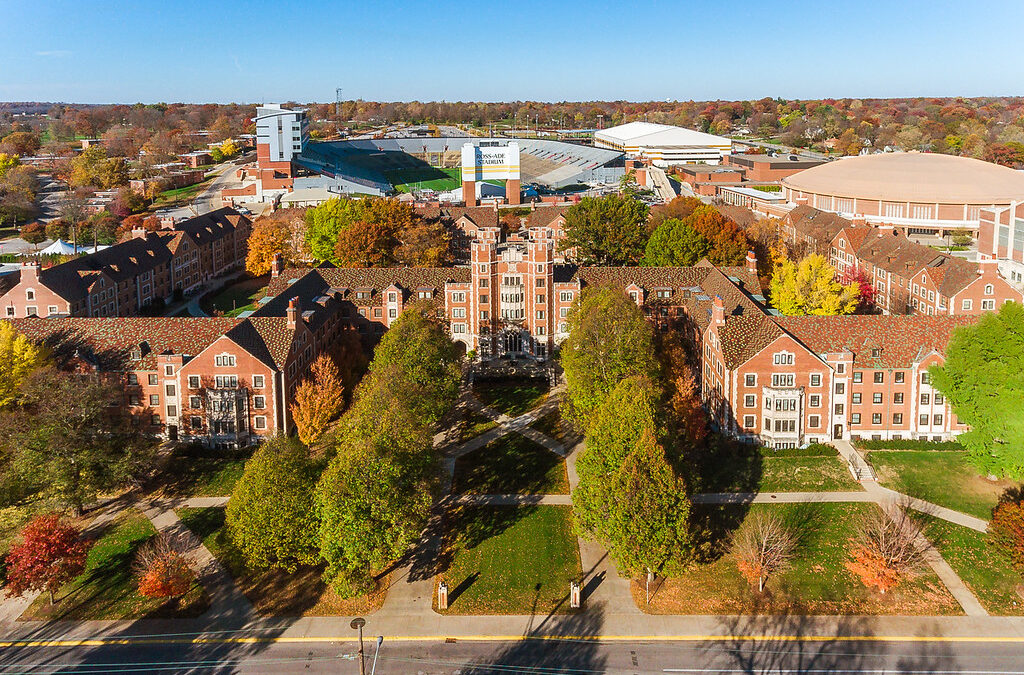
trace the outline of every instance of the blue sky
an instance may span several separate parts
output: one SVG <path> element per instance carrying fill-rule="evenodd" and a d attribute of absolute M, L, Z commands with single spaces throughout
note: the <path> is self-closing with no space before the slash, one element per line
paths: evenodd
<path fill-rule="evenodd" d="M 0 20 L 7 30 L 0 44 L 0 99 L 87 102 L 188 102 L 331 101 L 338 86 L 346 97 L 373 100 L 628 100 L 859 97 L 1024 94 L 1024 63 L 1017 34 L 1024 19 L 1024 0 L 837 0 L 584 2 L 551 0 L 544 2 L 379 1 L 339 2 L 140 0 L 133 2 L 0 0 Z"/>

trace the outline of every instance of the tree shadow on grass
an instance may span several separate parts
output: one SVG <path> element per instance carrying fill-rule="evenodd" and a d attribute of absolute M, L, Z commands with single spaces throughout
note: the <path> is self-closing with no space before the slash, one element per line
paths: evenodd
<path fill-rule="evenodd" d="M 564 459 L 546 448 L 518 434 L 509 433 L 481 448 L 456 459 L 453 494 L 546 494 L 558 491 L 568 493 Z"/>
<path fill-rule="evenodd" d="M 692 493 L 753 492 L 758 491 L 764 473 L 764 458 L 761 448 L 755 445 L 718 435 L 712 435 L 700 446 L 681 451 L 674 462 L 677 472 L 684 476 Z"/>

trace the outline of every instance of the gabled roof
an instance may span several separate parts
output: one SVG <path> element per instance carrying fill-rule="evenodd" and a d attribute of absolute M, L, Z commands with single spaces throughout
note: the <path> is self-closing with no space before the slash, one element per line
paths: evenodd
<path fill-rule="evenodd" d="M 757 312 L 739 316 L 726 316 L 725 324 L 720 327 L 718 333 L 726 368 L 732 369 L 744 363 L 785 333 L 781 328 L 766 315 Z"/>
<path fill-rule="evenodd" d="M 250 221 L 234 209 L 226 207 L 177 223 L 173 227 L 174 231 L 186 233 L 201 245 L 210 243 L 223 238 L 232 232 L 241 225 L 249 225 Z"/>
<path fill-rule="evenodd" d="M 31 317 L 10 320 L 15 328 L 35 342 L 46 344 L 59 360 L 69 358 L 77 352 L 96 363 L 101 369 L 112 371 L 137 370 L 155 370 L 157 365 L 156 355 L 166 353 L 196 356 L 220 337 L 244 323 L 244 319 L 221 317 L 197 318 L 175 317 L 109 317 L 105 318 L 53 317 L 46 318 Z M 140 349 L 142 358 L 136 361 L 131 358 L 133 349 Z"/>
<path fill-rule="evenodd" d="M 563 215 L 571 207 L 564 205 L 557 206 L 539 207 L 531 211 L 527 218 L 526 223 L 527 229 L 537 227 L 547 227 L 558 217 Z"/>
<path fill-rule="evenodd" d="M 774 317 L 775 322 L 814 352 L 821 354 L 849 351 L 854 354 L 854 365 L 872 368 L 908 368 L 930 351 L 944 353 L 954 328 L 971 325 L 977 321 L 976 316 L 902 315 L 852 315 L 839 316 Z M 880 350 L 878 356 L 872 356 L 872 349 Z"/>
<path fill-rule="evenodd" d="M 797 235 L 803 238 L 808 237 L 825 244 L 830 243 L 841 230 L 853 226 L 852 222 L 837 214 L 819 210 L 806 205 L 799 205 L 787 213 L 785 218 L 796 231 Z"/>

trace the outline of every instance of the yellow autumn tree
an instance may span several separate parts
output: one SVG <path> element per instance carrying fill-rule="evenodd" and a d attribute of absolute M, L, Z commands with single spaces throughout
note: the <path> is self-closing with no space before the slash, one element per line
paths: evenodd
<path fill-rule="evenodd" d="M 796 264 L 788 260 L 782 261 L 776 268 L 770 285 L 772 306 L 785 315 L 792 316 L 815 315 L 840 315 L 851 314 L 858 306 L 860 295 L 859 285 L 855 283 L 844 285 L 837 280 L 836 272 L 823 255 L 811 253 Z"/>
<path fill-rule="evenodd" d="M 344 385 L 338 368 L 332 357 L 322 353 L 311 365 L 310 373 L 296 388 L 291 410 L 300 441 L 312 448 L 322 437 L 328 426 L 344 409 Z"/>
<path fill-rule="evenodd" d="M 0 409 L 10 405 L 17 400 L 20 387 L 33 372 L 49 362 L 49 353 L 45 348 L 34 344 L 24 335 L 20 333 L 8 322 L 0 322 Z"/>
<path fill-rule="evenodd" d="M 266 218 L 260 218 L 254 224 L 248 242 L 248 250 L 246 258 L 246 270 L 254 276 L 261 276 L 269 273 L 275 255 L 280 253 L 284 256 L 286 264 L 293 262 L 291 252 L 291 233 L 286 223 L 278 219 Z"/>

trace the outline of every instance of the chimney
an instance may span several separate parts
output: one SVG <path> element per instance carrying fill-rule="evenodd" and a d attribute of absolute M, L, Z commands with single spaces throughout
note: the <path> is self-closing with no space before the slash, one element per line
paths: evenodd
<path fill-rule="evenodd" d="M 978 260 L 978 274 L 981 276 L 994 275 L 998 275 L 998 260 L 994 257 L 984 257 Z"/>
<path fill-rule="evenodd" d="M 297 326 L 300 314 L 300 305 L 298 296 L 290 298 L 286 312 L 287 322 L 287 329 L 294 330 Z"/>
<path fill-rule="evenodd" d="M 746 268 L 749 273 L 756 275 L 757 273 L 757 258 L 755 252 L 752 250 L 748 250 L 746 257 Z"/>
<path fill-rule="evenodd" d="M 283 257 L 281 253 L 276 252 L 272 261 L 271 269 L 272 277 L 275 278 L 279 277 L 284 268 Z"/>
<path fill-rule="evenodd" d="M 716 295 L 713 301 L 712 312 L 712 324 L 719 326 L 724 325 L 725 321 L 724 302 L 720 295 Z"/>
<path fill-rule="evenodd" d="M 23 262 L 21 266 L 21 282 L 38 283 L 40 264 L 38 261 L 32 261 L 28 262 Z"/>

